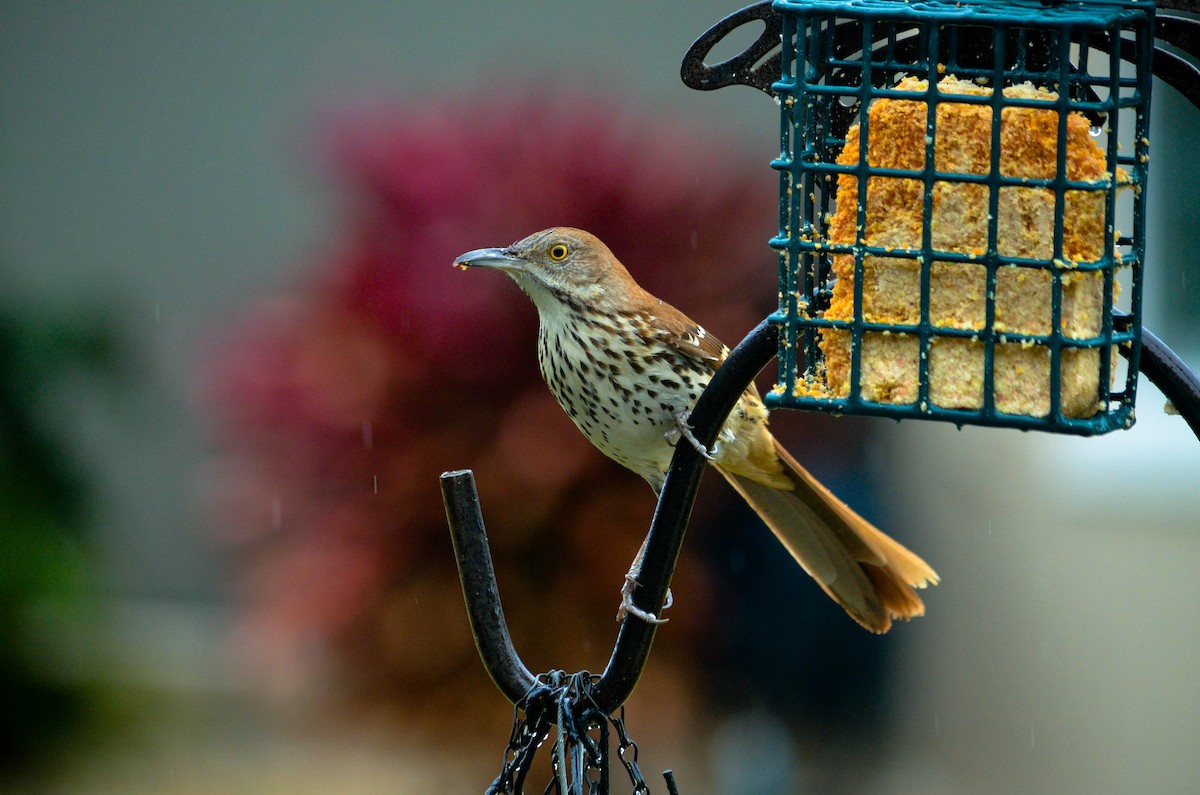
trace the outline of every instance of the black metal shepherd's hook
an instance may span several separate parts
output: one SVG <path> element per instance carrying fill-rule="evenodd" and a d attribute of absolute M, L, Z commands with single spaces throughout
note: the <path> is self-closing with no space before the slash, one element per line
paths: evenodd
<path fill-rule="evenodd" d="M 440 479 L 472 631 L 485 666 L 494 682 L 511 703 L 518 704 L 539 682 L 521 660 L 512 643 L 502 609 L 473 474 L 469 469 L 444 473 Z M 657 614 L 666 597 L 705 463 L 692 445 L 678 444 L 651 523 L 638 586 L 633 595 L 633 604 L 644 611 Z M 763 320 L 730 354 L 698 401 L 689 419 L 695 436 L 706 448 L 712 445 L 724 420 L 752 380 L 777 352 L 777 329 Z M 627 700 L 643 671 L 657 626 L 628 615 L 621 625 L 613 652 L 604 672 L 591 688 L 591 699 L 600 710 L 611 715 Z"/>
<path fill-rule="evenodd" d="M 608 665 L 598 678 L 584 672 L 571 676 L 558 672 L 536 677 L 519 658 L 505 622 L 474 477 L 470 469 L 442 473 L 441 486 L 473 635 L 487 671 L 506 698 L 526 714 L 510 742 L 516 769 L 514 779 L 498 778 L 489 792 L 519 791 L 530 760 L 551 724 L 560 724 L 560 738 L 568 723 L 583 740 L 570 753 L 572 792 L 581 792 L 578 775 L 585 758 L 600 759 L 601 789 L 607 791 L 607 755 L 586 737 L 587 725 L 597 723 L 597 715 L 613 716 L 624 704 L 642 675 L 657 627 L 630 615 L 622 622 Z M 728 17 L 701 37 L 684 58 L 682 76 L 687 85 L 703 91 L 741 83 L 771 94 L 781 63 L 772 50 L 779 45 L 779 23 L 768 2 L 758 2 Z M 693 445 L 678 444 L 651 523 L 638 584 L 632 596 L 636 608 L 657 615 L 666 598 L 705 463 Z M 764 320 L 732 351 L 698 401 L 689 419 L 696 439 L 706 447 L 711 447 L 724 420 L 748 385 L 778 351 L 778 328 Z M 1154 73 L 1200 105 L 1200 19 L 1189 15 L 1200 7 L 1200 0 L 1160 0 L 1156 37 L 1170 47 L 1157 46 Z M 1142 328 L 1141 360 L 1130 362 L 1159 387 L 1200 439 L 1200 379 L 1154 335 Z M 712 66 L 703 61 L 717 42 L 734 29 L 749 22 L 765 22 L 763 33 L 743 54 Z M 617 755 L 637 780 L 636 748 L 624 733 L 622 721 L 614 720 L 622 745 Z M 560 740 L 555 766 L 565 793 L 567 753 Z M 547 709 L 547 694 L 559 699 L 557 712 Z M 580 714 L 564 712 L 564 705 L 572 698 Z M 664 775 L 672 795 L 677 792 L 669 770 Z M 600 723 L 601 746 L 607 746 L 607 729 Z M 634 748 L 632 763 L 623 756 L 626 748 Z"/>
<path fill-rule="evenodd" d="M 474 478 L 470 469 L 443 473 L 440 481 L 472 631 L 485 668 L 499 689 L 516 707 L 513 732 L 503 770 L 487 792 L 502 793 L 520 791 L 533 756 L 554 724 L 560 730 L 553 763 L 560 792 L 583 792 L 581 780 L 587 768 L 599 771 L 599 791 L 608 792 L 608 734 L 603 715 L 615 728 L 621 744 L 615 756 L 624 765 L 637 792 L 648 792 L 636 763 L 637 747 L 626 735 L 622 718 L 614 716 L 631 694 L 644 669 L 657 626 L 628 614 L 622 623 L 609 662 L 599 678 L 583 672 L 570 676 L 558 671 L 536 677 L 522 661 L 513 644 L 504 617 Z M 693 445 L 679 443 L 675 449 L 649 531 L 633 604 L 644 612 L 657 614 L 665 601 L 705 463 Z M 751 382 L 777 351 L 778 329 L 764 320 L 734 349 L 716 373 L 689 416 L 694 435 L 705 448 L 711 448 L 728 414 Z M 671 770 L 663 772 L 670 795 L 679 795 Z M 600 745 L 588 736 L 589 725 L 599 727 Z M 567 770 L 567 746 L 571 745 L 569 774 Z"/>
<path fill-rule="evenodd" d="M 473 473 L 469 469 L 444 473 L 441 477 L 442 491 L 473 635 L 485 666 L 493 681 L 510 702 L 518 704 L 539 682 L 524 664 L 514 647 L 504 617 Z M 677 445 L 650 528 L 639 584 L 633 595 L 634 605 L 647 612 L 658 614 L 668 590 L 705 463 L 692 445 Z M 710 448 L 730 410 L 747 386 L 777 351 L 778 329 L 763 320 L 730 354 L 702 395 L 689 419 L 699 442 Z M 610 660 L 591 693 L 598 708 L 611 715 L 628 699 L 644 668 L 657 626 L 628 616 L 621 626 Z M 1191 429 L 1200 439 L 1200 379 L 1152 333 L 1144 329 L 1140 370 L 1171 400 Z"/>
<path fill-rule="evenodd" d="M 1200 441 L 1200 378 L 1168 347 L 1155 335 L 1143 327 L 1142 334 L 1142 347 L 1140 359 L 1140 370 L 1163 394 L 1170 402 L 1174 409 L 1185 421 Z"/>

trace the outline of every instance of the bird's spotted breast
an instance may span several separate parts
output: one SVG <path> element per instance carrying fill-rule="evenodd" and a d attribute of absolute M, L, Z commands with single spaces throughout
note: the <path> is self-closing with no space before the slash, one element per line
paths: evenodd
<path fill-rule="evenodd" d="M 556 317 L 544 317 L 539 334 L 538 355 L 541 372 L 553 395 L 582 433 L 605 454 L 658 486 L 668 468 L 673 450 L 666 436 L 675 426 L 675 415 L 690 410 L 716 369 L 671 348 L 637 316 L 605 316 L 593 311 L 571 309 Z"/>

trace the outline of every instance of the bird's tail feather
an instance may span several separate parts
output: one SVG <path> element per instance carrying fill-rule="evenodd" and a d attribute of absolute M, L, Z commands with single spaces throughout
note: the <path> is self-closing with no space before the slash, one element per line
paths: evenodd
<path fill-rule="evenodd" d="M 870 524 L 834 495 L 801 466 L 776 441 L 775 448 L 792 488 L 783 490 L 717 466 L 727 480 L 748 502 L 808 574 L 863 627 L 879 634 L 888 631 L 894 618 L 911 618 L 924 614 L 924 603 L 913 589 L 939 582 L 937 574 L 924 560 Z"/>

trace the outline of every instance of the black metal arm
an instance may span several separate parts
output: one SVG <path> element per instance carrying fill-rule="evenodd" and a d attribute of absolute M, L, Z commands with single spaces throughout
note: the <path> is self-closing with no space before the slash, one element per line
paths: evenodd
<path fill-rule="evenodd" d="M 471 626 L 485 668 L 502 693 L 516 705 L 539 683 L 515 651 L 503 614 L 473 474 L 468 469 L 442 473 L 441 486 Z M 705 464 L 697 451 L 689 444 L 678 444 L 651 524 L 634 604 L 647 612 L 658 613 L 666 597 Z M 777 329 L 763 320 L 730 354 L 698 401 L 689 419 L 695 436 L 705 447 L 711 447 L 723 422 L 743 392 L 777 351 Z M 592 702 L 601 710 L 611 715 L 628 699 L 645 666 L 657 627 L 630 615 L 622 623 L 608 666 L 591 690 Z"/>
<path fill-rule="evenodd" d="M 504 618 L 474 476 L 469 470 L 446 472 L 441 477 L 442 491 L 472 630 L 484 665 L 496 685 L 511 703 L 519 703 L 538 683 L 515 649 Z M 639 585 L 633 596 L 634 604 L 646 612 L 659 613 L 670 585 L 705 463 L 691 445 L 679 444 L 676 449 L 651 525 Z M 737 399 L 777 351 L 777 329 L 764 320 L 731 353 L 697 403 L 690 420 L 698 440 L 709 448 Z M 623 622 L 606 669 L 591 692 L 599 709 L 611 714 L 627 700 L 644 668 L 657 627 L 630 616 Z M 1200 439 L 1200 379 L 1155 335 L 1143 329 L 1140 369 L 1173 404 Z"/>
<path fill-rule="evenodd" d="M 473 473 L 469 470 L 444 472 L 440 477 L 443 498 L 472 631 L 486 669 L 497 686 L 509 701 L 515 704 L 535 686 L 536 679 L 516 653 L 507 626 L 498 593 L 494 570 Z"/>
<path fill-rule="evenodd" d="M 691 444 L 677 444 L 651 525 L 637 589 L 633 595 L 634 605 L 643 610 L 657 614 L 665 600 L 706 462 Z M 778 351 L 778 329 L 764 320 L 737 345 L 715 374 L 690 415 L 694 435 L 705 448 L 711 448 L 726 418 L 744 391 Z M 628 615 L 621 626 L 611 659 L 592 694 L 601 709 L 612 711 L 625 702 L 635 686 L 644 668 L 657 626 Z"/>
<path fill-rule="evenodd" d="M 1139 369 L 1167 398 L 1200 441 L 1200 378 L 1169 348 L 1154 334 L 1143 328 Z"/>

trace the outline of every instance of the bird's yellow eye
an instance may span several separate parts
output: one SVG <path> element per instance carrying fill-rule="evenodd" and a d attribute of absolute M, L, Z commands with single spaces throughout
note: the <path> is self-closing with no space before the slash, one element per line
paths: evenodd
<path fill-rule="evenodd" d="M 551 246 L 548 252 L 550 259 L 556 262 L 561 262 L 565 260 L 569 253 L 568 247 L 564 244 L 559 243 Z"/>

